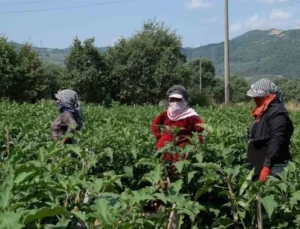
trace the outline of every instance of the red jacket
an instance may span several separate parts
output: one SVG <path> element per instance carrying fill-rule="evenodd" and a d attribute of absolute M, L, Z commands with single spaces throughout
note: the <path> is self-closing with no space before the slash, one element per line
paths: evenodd
<path fill-rule="evenodd" d="M 188 137 L 192 137 L 192 132 L 202 133 L 203 128 L 196 124 L 204 124 L 204 121 L 200 117 L 196 116 L 192 116 L 181 120 L 175 121 L 170 120 L 167 115 L 167 110 L 160 115 L 155 118 L 152 122 L 151 129 L 157 141 L 156 148 L 157 149 L 164 147 L 167 142 L 173 142 L 173 137 L 170 131 L 165 130 L 161 133 L 158 125 L 173 127 L 184 128 L 177 134 L 178 140 L 176 144 L 181 147 L 185 145 L 190 143 Z M 164 154 L 163 160 L 171 160 L 174 162 L 180 160 L 179 154 L 172 155 L 170 154 Z M 203 137 L 201 134 L 199 137 L 200 142 L 203 143 Z M 188 155 L 184 155 L 181 159 L 185 159 Z"/>

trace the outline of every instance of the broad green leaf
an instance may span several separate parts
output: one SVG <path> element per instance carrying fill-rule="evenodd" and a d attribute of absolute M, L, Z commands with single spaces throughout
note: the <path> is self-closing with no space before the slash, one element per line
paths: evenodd
<path fill-rule="evenodd" d="M 110 211 L 111 207 L 109 205 L 109 201 L 106 199 L 100 199 L 96 200 L 94 205 L 93 206 L 95 210 L 96 211 L 92 214 L 102 222 L 108 224 L 114 223 L 115 221 L 114 217 L 111 213 Z"/>
<path fill-rule="evenodd" d="M 9 166 L 6 172 L 4 180 L 1 182 L 0 189 L 0 210 L 4 211 L 4 210 L 8 208 L 12 197 L 13 197 L 12 192 L 11 193 L 14 183 L 13 184 L 14 174 L 13 167 Z"/>
<path fill-rule="evenodd" d="M 66 228 L 70 221 L 70 219 L 63 216 L 56 225 L 57 227 L 61 227 Z"/>
<path fill-rule="evenodd" d="M 226 226 L 228 226 L 233 225 L 234 221 L 233 223 L 233 219 L 230 219 L 226 217 L 222 217 L 217 221 L 219 221 L 221 225 Z"/>
<path fill-rule="evenodd" d="M 86 220 L 86 214 L 84 212 L 80 211 L 72 211 L 71 213 L 73 214 L 80 219 L 84 221 Z"/>
<path fill-rule="evenodd" d="M 300 201 L 300 190 L 297 191 L 293 193 L 292 192 L 292 197 L 290 198 L 290 202 L 292 209 L 296 204 L 297 206 L 297 202 Z"/>
<path fill-rule="evenodd" d="M 184 146 L 183 151 L 185 153 L 191 153 L 195 148 L 195 146 L 188 144 Z"/>
<path fill-rule="evenodd" d="M 81 153 L 83 152 L 81 148 L 77 146 L 72 146 L 71 149 L 74 153 L 80 157 L 82 156 Z"/>
<path fill-rule="evenodd" d="M 249 205 L 249 204 L 244 202 L 244 201 L 241 200 L 237 202 L 239 206 L 244 207 L 242 208 L 248 209 Z"/>
<path fill-rule="evenodd" d="M 136 148 L 132 148 L 130 152 L 131 152 L 132 155 L 135 160 L 137 159 L 138 151 Z"/>
<path fill-rule="evenodd" d="M 153 196 L 146 192 L 140 191 L 136 192 L 134 192 L 134 196 L 131 198 L 131 202 L 135 204 L 140 204 L 140 202 L 145 200 L 149 200 L 153 199 Z"/>
<path fill-rule="evenodd" d="M 26 179 L 26 178 L 35 173 L 36 172 L 32 171 L 30 172 L 23 172 L 21 173 L 15 178 L 14 183 L 16 183 L 18 185 Z"/>
<path fill-rule="evenodd" d="M 168 191 L 170 195 L 175 195 L 179 194 L 179 192 L 182 187 L 183 182 L 180 178 L 180 180 L 178 180 L 175 182 L 171 183 L 168 187 Z"/>
<path fill-rule="evenodd" d="M 297 214 L 294 221 L 293 221 L 299 228 L 300 226 L 300 215 L 298 214 Z"/>
<path fill-rule="evenodd" d="M 133 171 L 132 167 L 125 166 L 124 169 L 125 174 L 130 178 L 133 178 Z"/>
<path fill-rule="evenodd" d="M 114 152 L 113 151 L 111 148 L 106 148 L 103 154 L 103 156 L 108 156 L 109 157 L 111 161 L 110 161 L 112 164 L 113 160 L 113 156 Z"/>
<path fill-rule="evenodd" d="M 116 179 L 115 182 L 121 189 L 123 187 L 121 179 Z"/>
<path fill-rule="evenodd" d="M 287 222 L 283 222 L 285 223 L 279 223 L 277 227 L 279 229 L 284 228 L 282 229 L 290 228 L 288 227 L 289 223 Z"/>
<path fill-rule="evenodd" d="M 249 182 L 251 182 L 251 179 L 254 173 L 254 170 L 251 170 L 251 171 L 247 176 L 245 180 L 241 186 L 239 191 L 239 195 L 243 195 L 244 192 L 249 185 Z"/>
<path fill-rule="evenodd" d="M 213 208 L 209 208 L 208 211 L 213 213 L 217 216 L 219 216 L 220 212 L 221 212 L 220 209 Z"/>
<path fill-rule="evenodd" d="M 165 203 L 166 205 L 167 201 L 166 196 L 162 193 L 155 193 L 154 196 L 155 197 L 158 199 L 159 199 Z"/>
<path fill-rule="evenodd" d="M 203 157 L 202 153 L 198 153 L 193 156 L 196 158 L 196 159 L 198 163 L 202 163 L 203 161 Z"/>
<path fill-rule="evenodd" d="M 184 160 L 180 161 L 179 161 L 175 163 L 175 166 L 178 172 L 181 173 L 185 165 L 191 164 L 189 163 L 191 162 Z"/>
<path fill-rule="evenodd" d="M 22 215 L 21 213 L 7 212 L 9 213 L 0 213 L 0 228 L 3 229 L 22 229 L 24 225 L 20 222 L 20 217 L 21 219 Z"/>
<path fill-rule="evenodd" d="M 143 179 L 146 180 L 147 180 L 153 185 L 157 185 L 161 178 L 162 170 L 162 166 L 161 164 L 157 164 L 154 169 L 149 172 L 149 173 L 145 175 Z"/>
<path fill-rule="evenodd" d="M 42 219 L 46 217 L 61 215 L 67 214 L 67 212 L 65 208 L 63 207 L 55 207 L 53 208 L 42 208 L 37 210 L 32 214 L 26 217 L 25 221 L 23 222 L 28 223 L 29 223 L 39 219 Z"/>
<path fill-rule="evenodd" d="M 271 217 L 275 209 L 278 205 L 276 201 L 274 200 L 274 196 L 272 195 L 270 196 L 268 196 L 261 198 L 261 202 L 265 209 L 268 215 L 269 219 L 271 219 Z"/>
<path fill-rule="evenodd" d="M 204 185 L 199 189 L 198 189 L 196 193 L 194 198 L 196 199 L 194 200 L 198 200 L 199 197 L 205 193 L 208 192 L 209 188 L 209 186 L 208 185 Z"/>
<path fill-rule="evenodd" d="M 212 163 L 197 163 L 192 165 L 205 169 L 214 169 L 212 170 L 218 171 L 220 168 L 221 167 L 220 164 Z"/>
<path fill-rule="evenodd" d="M 14 211 L 20 207 L 22 207 L 27 203 L 23 202 L 18 202 L 10 206 L 9 210 L 12 211 Z"/>
<path fill-rule="evenodd" d="M 98 179 L 94 181 L 92 185 L 93 189 L 93 191 L 97 193 L 98 192 L 102 189 L 103 185 L 103 179 Z"/>
<path fill-rule="evenodd" d="M 188 185 L 190 183 L 194 176 L 197 172 L 195 171 L 191 171 L 193 172 L 189 172 L 188 175 Z"/>
<path fill-rule="evenodd" d="M 143 158 L 139 160 L 135 165 L 135 166 L 139 166 L 141 165 L 145 166 L 149 166 L 153 168 L 156 168 L 154 167 L 158 164 L 154 161 L 156 160 L 151 159 Z"/>

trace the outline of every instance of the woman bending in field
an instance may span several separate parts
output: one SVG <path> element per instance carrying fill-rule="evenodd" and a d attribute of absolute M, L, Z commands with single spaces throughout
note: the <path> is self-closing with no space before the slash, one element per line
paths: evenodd
<path fill-rule="evenodd" d="M 253 98 L 256 104 L 256 108 L 251 112 L 254 119 L 248 130 L 248 160 L 250 164 L 250 169 L 255 169 L 253 181 L 259 180 L 263 182 L 267 181 L 267 177 L 270 175 L 275 175 L 283 170 L 284 167 L 291 158 L 290 149 L 289 151 L 290 140 L 294 130 L 292 122 L 286 109 L 282 101 L 281 91 L 279 89 L 274 83 L 267 79 L 262 79 L 252 84 L 251 88 L 247 93 L 247 95 Z"/>
<path fill-rule="evenodd" d="M 84 117 L 82 111 L 77 93 L 75 91 L 68 89 L 64 89 L 66 90 L 59 91 L 55 96 L 57 100 L 57 108 L 60 114 L 52 124 L 51 127 L 51 134 L 52 140 L 57 140 L 61 138 L 66 134 L 73 133 L 82 129 L 84 122 Z M 74 140 L 67 137 L 63 140 L 65 144 L 70 144 L 74 143 Z"/>
<path fill-rule="evenodd" d="M 57 100 L 57 107 L 59 115 L 51 125 L 51 134 L 52 140 L 56 140 L 63 139 L 64 144 L 75 144 L 74 140 L 68 137 L 63 138 L 64 134 L 65 135 L 81 130 L 84 124 L 84 118 L 80 104 L 79 97 L 75 91 L 68 89 L 64 89 L 66 90 L 59 91 L 55 96 Z M 88 229 L 86 223 L 77 217 L 73 217 L 66 228 L 69 229 Z"/>

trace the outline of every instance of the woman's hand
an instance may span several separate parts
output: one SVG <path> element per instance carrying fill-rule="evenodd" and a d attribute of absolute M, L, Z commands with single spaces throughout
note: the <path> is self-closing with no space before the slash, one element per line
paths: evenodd
<path fill-rule="evenodd" d="M 267 178 L 271 173 L 271 169 L 268 167 L 263 167 L 263 169 L 261 171 L 260 175 L 259 180 L 263 182 L 266 182 L 268 178 Z"/>

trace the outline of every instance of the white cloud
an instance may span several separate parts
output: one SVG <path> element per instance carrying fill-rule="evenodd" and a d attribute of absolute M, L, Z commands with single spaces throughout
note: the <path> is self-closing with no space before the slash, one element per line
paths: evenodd
<path fill-rule="evenodd" d="M 289 2 L 289 0 L 257 0 L 257 1 L 262 3 L 271 4 L 280 3 Z"/>
<path fill-rule="evenodd" d="M 258 14 L 256 14 L 251 17 L 245 22 L 245 26 L 249 29 L 262 29 L 266 24 L 266 20 L 260 18 Z"/>
<path fill-rule="evenodd" d="M 275 9 L 271 12 L 270 17 L 270 19 L 273 20 L 286 20 L 292 17 L 292 13 L 290 12 L 286 12 L 282 10 Z"/>
<path fill-rule="evenodd" d="M 290 12 L 286 12 L 281 10 L 273 10 L 269 17 L 261 17 L 259 14 L 255 14 L 250 17 L 244 21 L 239 21 L 235 23 L 230 26 L 230 31 L 234 33 L 235 32 L 247 30 L 268 29 L 272 29 L 274 28 L 283 30 L 290 29 L 300 28 L 300 19 L 296 20 L 295 16 Z"/>
<path fill-rule="evenodd" d="M 203 0 L 191 0 L 191 2 L 189 2 L 186 4 L 186 8 L 191 10 L 198 9 L 210 8 L 211 7 L 215 4 L 207 2 L 206 2 Z"/>
<path fill-rule="evenodd" d="M 230 31 L 233 32 L 237 32 L 241 30 L 242 28 L 242 23 L 238 22 L 233 24 L 230 26 Z"/>

